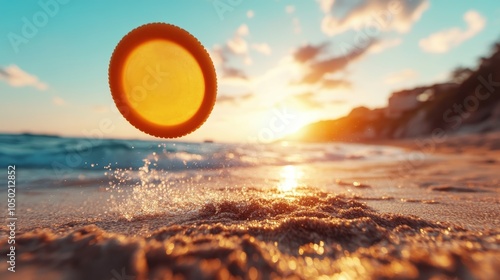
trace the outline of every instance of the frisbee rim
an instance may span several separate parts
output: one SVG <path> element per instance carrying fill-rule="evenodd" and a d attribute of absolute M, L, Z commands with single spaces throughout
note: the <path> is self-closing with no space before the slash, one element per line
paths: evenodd
<path fill-rule="evenodd" d="M 217 78 L 215 68 L 211 59 L 208 53 L 198 39 L 185 30 L 175 25 L 159 22 L 155 22 L 142 25 L 134 29 L 124 36 L 117 45 L 114 50 L 111 57 L 108 70 L 108 80 L 111 93 L 115 104 L 122 115 L 128 122 L 141 131 L 148 134 L 156 137 L 169 138 L 178 138 L 186 135 L 198 129 L 208 118 L 215 104 L 217 89 Z M 122 82 L 123 76 L 123 70 L 129 56 L 137 47 L 149 41 L 159 40 L 158 39 L 172 42 L 178 44 L 191 54 L 200 67 L 204 79 L 205 89 L 203 99 L 197 111 L 187 120 L 181 123 L 174 125 L 164 125 L 155 123 L 147 119 L 131 106 Z"/>

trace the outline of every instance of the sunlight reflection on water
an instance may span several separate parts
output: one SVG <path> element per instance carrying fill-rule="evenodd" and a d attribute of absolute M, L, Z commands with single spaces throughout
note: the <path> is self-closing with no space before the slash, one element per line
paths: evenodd
<path fill-rule="evenodd" d="M 299 180 L 303 177 L 303 173 L 301 169 L 295 166 L 291 165 L 285 165 L 280 172 L 280 174 L 281 180 L 278 186 L 278 190 L 282 191 L 283 192 L 289 192 L 293 191 L 297 188 L 299 184 Z"/>

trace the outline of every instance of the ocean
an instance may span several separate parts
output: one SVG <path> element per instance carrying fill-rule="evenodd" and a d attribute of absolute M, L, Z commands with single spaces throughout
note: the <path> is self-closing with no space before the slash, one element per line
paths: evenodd
<path fill-rule="evenodd" d="M 49 187 L 60 184 L 76 186 L 92 184 L 97 181 L 107 181 L 109 172 L 120 170 L 126 170 L 132 173 L 145 169 L 172 174 L 192 174 L 196 171 L 203 172 L 209 170 L 224 170 L 228 172 L 235 169 L 258 167 L 278 167 L 308 164 L 355 161 L 364 162 L 374 161 L 389 162 L 404 160 L 409 155 L 401 149 L 389 147 L 352 144 L 306 144 L 288 143 L 260 144 L 196 143 L 168 141 L 153 141 L 109 139 L 70 138 L 55 136 L 24 134 L 18 135 L 0 134 L 0 167 L 15 164 L 26 175 L 19 178 L 19 187 L 25 188 Z"/>

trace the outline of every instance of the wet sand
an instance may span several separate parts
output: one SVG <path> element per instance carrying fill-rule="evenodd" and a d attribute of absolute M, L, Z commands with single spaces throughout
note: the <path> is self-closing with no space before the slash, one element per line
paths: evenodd
<path fill-rule="evenodd" d="M 429 150 L 416 149 L 413 141 L 402 141 L 388 143 L 416 152 L 395 163 L 365 162 L 320 163 L 286 167 L 240 168 L 227 172 L 223 170 L 205 171 L 189 181 L 189 187 L 180 189 L 156 183 L 144 184 L 131 188 L 108 188 L 105 183 L 83 187 L 40 188 L 19 194 L 19 227 L 16 242 L 16 273 L 8 272 L 6 262 L 0 263 L 0 278 L 5 279 L 272 279 L 387 279 L 496 279 L 500 273 L 500 175 L 499 171 L 500 147 L 500 134 L 451 138 Z M 7 227 L 1 225 L 0 253 L 5 256 L 9 250 L 6 241 Z M 160 174 L 147 174 L 151 179 Z"/>

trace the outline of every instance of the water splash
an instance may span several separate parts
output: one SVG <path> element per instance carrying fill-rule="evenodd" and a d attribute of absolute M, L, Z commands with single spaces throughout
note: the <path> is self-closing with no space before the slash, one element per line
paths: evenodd
<path fill-rule="evenodd" d="M 203 175 L 196 171 L 176 172 L 172 172 L 162 169 L 155 169 L 160 157 L 155 153 L 153 153 L 143 160 L 144 165 L 137 170 L 130 169 L 112 169 L 111 166 L 107 166 L 108 171 L 107 174 L 110 178 L 109 187 L 105 190 L 111 193 L 108 200 L 111 212 L 119 216 L 128 220 L 144 216 L 151 216 L 162 215 L 166 217 L 181 214 L 184 216 L 190 212 L 195 212 L 208 203 L 228 199 L 229 194 L 225 195 L 220 192 L 216 193 L 210 190 L 210 184 L 206 183 L 212 181 L 212 175 L 204 173 Z M 236 195 L 231 195 L 233 200 Z M 215 173 L 220 173 L 223 171 L 218 171 Z"/>
<path fill-rule="evenodd" d="M 158 156 L 155 152 L 143 160 L 144 164 L 138 170 L 128 169 L 114 169 L 110 166 L 105 166 L 108 170 L 107 174 L 110 178 L 107 190 L 110 194 L 108 201 L 110 208 L 110 212 L 128 220 L 146 216 L 161 216 L 166 218 L 176 216 L 189 217 L 189 213 L 196 213 L 208 204 L 218 204 L 222 202 L 240 203 L 257 198 L 269 198 L 284 199 L 288 201 L 297 199 L 305 194 L 300 185 L 300 179 L 303 173 L 299 168 L 291 165 L 284 166 L 279 179 L 272 186 L 267 186 L 265 192 L 256 192 L 254 186 L 237 185 L 231 184 L 231 180 L 219 180 L 223 176 L 232 176 L 223 169 L 202 172 L 198 171 L 172 172 L 155 168 L 158 161 Z"/>

